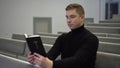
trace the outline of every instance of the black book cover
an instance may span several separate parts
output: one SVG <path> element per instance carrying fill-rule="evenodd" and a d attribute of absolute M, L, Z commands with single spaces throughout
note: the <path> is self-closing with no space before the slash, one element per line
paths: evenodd
<path fill-rule="evenodd" d="M 26 39 L 29 49 L 33 55 L 34 51 L 35 52 L 45 57 L 46 57 L 46 54 L 43 44 L 39 35 L 34 35 L 36 36 L 32 36 L 28 37 L 27 35 Z"/>

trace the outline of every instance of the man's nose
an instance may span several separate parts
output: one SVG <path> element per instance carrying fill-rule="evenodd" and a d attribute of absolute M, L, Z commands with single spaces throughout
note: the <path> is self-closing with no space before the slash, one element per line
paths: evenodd
<path fill-rule="evenodd" d="M 68 18 L 67 21 L 69 24 L 71 21 L 71 19 Z"/>

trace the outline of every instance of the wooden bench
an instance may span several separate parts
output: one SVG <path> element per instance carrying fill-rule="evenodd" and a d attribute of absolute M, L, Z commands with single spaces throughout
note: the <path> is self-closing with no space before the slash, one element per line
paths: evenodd
<path fill-rule="evenodd" d="M 87 26 L 99 26 L 112 27 L 120 27 L 120 23 L 88 23 L 84 25 Z"/>
<path fill-rule="evenodd" d="M 120 54 L 120 44 L 116 43 L 112 43 L 108 42 L 110 43 L 106 42 L 99 42 L 99 44 L 98 51 L 105 52 L 109 53 Z"/>
<path fill-rule="evenodd" d="M 98 37 L 99 41 L 102 42 L 106 42 L 115 43 L 119 43 L 120 45 L 120 38 L 107 37 Z"/>
<path fill-rule="evenodd" d="M 94 33 L 99 33 L 97 32 L 102 33 L 109 33 L 116 34 L 120 34 L 120 27 L 105 27 L 101 26 L 103 27 L 98 26 L 100 27 L 92 26 L 85 26 L 87 29 Z"/>
<path fill-rule="evenodd" d="M 23 55 L 24 54 L 26 42 L 22 40 L 18 40 L 5 38 L 0 38 L 0 53 L 11 56 L 16 57 L 19 55 Z"/>
<path fill-rule="evenodd" d="M 120 55 L 118 54 L 109 53 L 103 52 L 97 52 L 96 66 L 96 68 L 120 68 Z"/>
<path fill-rule="evenodd" d="M 110 19 L 112 20 L 102 20 L 98 22 L 100 23 L 120 23 L 120 20 L 116 20 Z"/>
<path fill-rule="evenodd" d="M 111 37 L 116 38 L 120 38 L 120 34 L 116 34 L 108 33 L 101 33 L 97 32 L 99 33 L 92 33 L 99 37 Z"/>

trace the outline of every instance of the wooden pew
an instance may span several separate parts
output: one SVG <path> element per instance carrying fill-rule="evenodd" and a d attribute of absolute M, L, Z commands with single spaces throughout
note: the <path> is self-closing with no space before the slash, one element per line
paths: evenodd
<path fill-rule="evenodd" d="M 99 37 L 111 37 L 116 38 L 120 38 L 120 34 L 116 34 L 106 33 L 101 33 L 97 32 L 99 33 L 92 33 Z"/>
<path fill-rule="evenodd" d="M 120 45 L 120 38 L 107 37 L 98 37 L 99 41 L 102 42 L 106 42 L 115 43 L 119 43 Z"/>
<path fill-rule="evenodd" d="M 22 40 L 18 40 L 5 38 L 0 38 L 0 53 L 3 54 L 11 56 L 16 57 L 19 55 L 23 55 L 24 54 L 26 42 Z"/>
<path fill-rule="evenodd" d="M 109 33 L 116 34 L 120 34 L 120 27 L 102 27 L 90 26 L 85 26 L 87 29 L 94 33 L 99 33 L 97 32 L 102 33 Z"/>
<path fill-rule="evenodd" d="M 100 20 L 99 23 L 120 23 L 120 20 L 114 20 L 110 19 L 112 20 Z"/>
<path fill-rule="evenodd" d="M 17 34 L 13 33 L 11 38 L 13 39 L 24 40 L 25 40 L 25 38 L 24 34 Z"/>
<path fill-rule="evenodd" d="M 35 65 L 30 64 L 29 62 L 18 59 L 8 56 L 0 54 L 0 68 L 41 68 Z"/>
<path fill-rule="evenodd" d="M 41 39 L 43 43 L 49 44 L 53 45 L 55 42 L 57 38 L 58 37 L 46 36 L 41 36 Z"/>
<path fill-rule="evenodd" d="M 97 27 L 101 26 L 102 28 L 102 26 L 109 27 L 120 27 L 120 23 L 88 23 L 84 25 L 87 26 L 99 26 Z"/>
<path fill-rule="evenodd" d="M 105 52 L 109 53 L 120 54 L 120 44 L 116 43 L 112 43 L 108 42 L 110 43 L 106 42 L 99 42 L 99 44 L 98 51 Z"/>
<path fill-rule="evenodd" d="M 97 57 L 96 64 L 96 68 L 119 68 L 120 66 L 120 55 L 118 54 L 109 53 L 103 52 L 97 52 Z"/>

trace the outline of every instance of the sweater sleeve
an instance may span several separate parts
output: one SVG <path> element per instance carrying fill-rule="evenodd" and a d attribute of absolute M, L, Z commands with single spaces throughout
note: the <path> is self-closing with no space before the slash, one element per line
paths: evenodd
<path fill-rule="evenodd" d="M 93 60 L 94 62 L 96 58 L 96 54 L 98 46 L 98 40 L 96 36 L 91 36 L 93 37 L 90 37 L 84 40 L 84 43 L 81 45 L 84 45 L 80 48 L 78 50 L 75 54 L 75 55 L 64 59 L 58 60 L 53 61 L 53 68 L 81 68 L 83 64 L 84 66 L 86 63 L 89 67 L 89 63 L 93 62 Z"/>
<path fill-rule="evenodd" d="M 47 54 L 47 57 L 52 60 L 55 60 L 58 56 L 59 54 L 60 56 L 60 52 L 62 43 L 62 39 L 63 39 L 65 34 L 63 34 L 57 38 L 53 46 Z"/>

